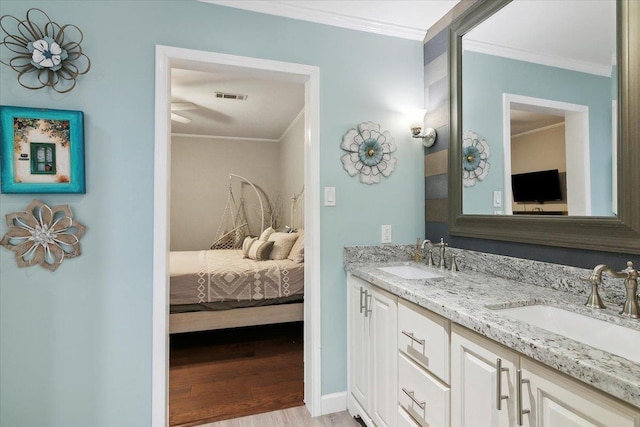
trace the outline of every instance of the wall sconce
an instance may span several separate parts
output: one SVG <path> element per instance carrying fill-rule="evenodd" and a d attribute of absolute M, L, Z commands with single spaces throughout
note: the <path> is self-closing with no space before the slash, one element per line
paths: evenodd
<path fill-rule="evenodd" d="M 437 134 L 434 128 L 425 128 L 424 133 L 425 134 L 421 134 L 424 122 L 424 117 L 426 113 L 426 110 L 415 110 L 410 114 L 412 115 L 411 124 L 411 132 L 413 138 L 421 138 L 424 147 L 429 148 L 433 146 L 437 138 Z"/>

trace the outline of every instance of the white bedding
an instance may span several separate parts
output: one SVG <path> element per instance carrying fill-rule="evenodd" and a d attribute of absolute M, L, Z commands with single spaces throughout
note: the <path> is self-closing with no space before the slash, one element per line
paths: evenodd
<path fill-rule="evenodd" d="M 304 293 L 304 264 L 295 262 L 288 259 L 259 261 L 243 258 L 242 250 L 205 250 L 201 251 L 183 251 L 170 253 L 170 305 L 235 301 L 253 301 L 286 297 Z"/>

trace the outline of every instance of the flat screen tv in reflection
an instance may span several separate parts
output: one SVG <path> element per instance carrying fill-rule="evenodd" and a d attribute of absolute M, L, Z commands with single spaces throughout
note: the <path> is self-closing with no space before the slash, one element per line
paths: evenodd
<path fill-rule="evenodd" d="M 513 200 L 518 203 L 542 203 L 552 201 L 562 201 L 562 196 L 559 172 L 557 169 L 512 175 L 512 182 Z"/>

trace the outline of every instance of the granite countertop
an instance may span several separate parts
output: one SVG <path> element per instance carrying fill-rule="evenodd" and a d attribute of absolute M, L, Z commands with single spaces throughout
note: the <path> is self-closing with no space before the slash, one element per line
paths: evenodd
<path fill-rule="evenodd" d="M 633 405 L 640 408 L 640 364 L 565 337 L 508 317 L 494 309 L 536 304 L 550 305 L 640 330 L 640 321 L 622 318 L 618 314 L 620 307 L 612 307 L 597 311 L 584 306 L 585 298 L 571 293 L 503 278 L 476 271 L 451 272 L 438 270 L 420 263 L 398 262 L 346 262 L 345 266 L 348 272 L 402 298 L 425 308 L 555 369 Z M 442 273 L 446 277 L 415 280 L 404 279 L 378 269 L 381 266 L 409 265 Z M 640 342 L 637 350 L 640 354 Z"/>

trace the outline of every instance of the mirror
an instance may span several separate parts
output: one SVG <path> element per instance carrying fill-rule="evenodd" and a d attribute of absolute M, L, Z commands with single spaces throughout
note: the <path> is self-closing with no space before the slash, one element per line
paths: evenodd
<path fill-rule="evenodd" d="M 454 235 L 629 253 L 640 253 L 640 197 L 632 192 L 639 182 L 638 161 L 638 113 L 640 93 L 638 82 L 640 1 L 609 2 L 545 2 L 515 0 L 511 1 L 478 1 L 452 23 L 450 36 L 451 140 L 449 155 L 450 234 Z M 568 29 L 561 12 L 549 12 L 550 3 L 568 7 L 574 21 L 596 38 L 580 49 L 581 60 L 576 60 L 574 37 L 587 38 L 574 27 L 571 37 L 554 32 Z M 601 8 L 579 22 L 577 9 L 586 6 Z M 552 41 L 543 41 L 544 34 L 553 34 Z M 538 35 L 533 39 L 524 35 L 532 31 Z M 542 41 L 545 51 L 536 44 Z M 532 23 L 521 17 L 534 18 Z"/>

